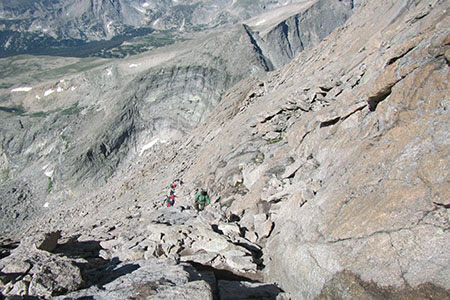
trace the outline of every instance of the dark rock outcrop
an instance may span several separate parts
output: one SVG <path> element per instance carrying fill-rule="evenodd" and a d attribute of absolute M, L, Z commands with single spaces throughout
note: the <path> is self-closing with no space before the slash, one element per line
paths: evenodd
<path fill-rule="evenodd" d="M 252 36 L 255 46 L 265 58 L 267 66 L 271 70 L 280 68 L 286 64 L 299 53 L 305 49 L 311 48 L 331 33 L 337 27 L 342 26 L 352 13 L 354 7 L 351 3 L 344 1 L 333 1 L 321 0 L 319 1 L 309 1 L 299 4 L 305 7 L 301 12 L 294 14 L 286 19 L 267 28 L 267 25 L 261 25 L 264 21 L 264 15 L 256 18 L 249 23 L 250 27 L 247 28 L 248 34 Z"/>

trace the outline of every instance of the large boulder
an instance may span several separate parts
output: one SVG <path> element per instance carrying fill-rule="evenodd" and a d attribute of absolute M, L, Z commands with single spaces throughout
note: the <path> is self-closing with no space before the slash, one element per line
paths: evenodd
<path fill-rule="evenodd" d="M 116 265 L 104 266 L 109 271 L 103 273 L 103 278 L 95 285 L 89 288 L 70 293 L 64 296 L 52 298 L 54 299 L 85 298 L 100 300 L 105 300 L 109 299 L 113 300 L 126 299 L 130 297 L 141 299 L 207 299 L 213 299 L 212 291 L 210 285 L 205 281 L 197 278 L 202 278 L 189 264 L 176 264 L 173 260 L 153 259 L 147 260 L 138 260 L 131 263 L 129 262 L 120 263 Z"/>
<path fill-rule="evenodd" d="M 0 261 L 0 271 L 6 275 L 8 275 L 7 282 L 2 288 L 2 295 L 34 296 L 46 298 L 62 294 L 79 289 L 83 285 L 83 280 L 80 269 L 75 265 L 73 261 L 67 258 L 54 255 L 46 251 L 35 250 L 27 252 L 14 252 L 9 256 Z"/>

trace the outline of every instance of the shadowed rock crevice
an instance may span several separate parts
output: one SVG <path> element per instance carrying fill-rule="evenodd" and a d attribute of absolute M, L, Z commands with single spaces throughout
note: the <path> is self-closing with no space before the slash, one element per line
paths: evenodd
<path fill-rule="evenodd" d="M 100 288 L 104 285 L 124 275 L 132 272 L 138 268 L 138 265 L 128 264 L 117 267 L 121 262 L 118 258 L 105 259 L 100 256 L 100 251 L 102 248 L 99 241 L 79 241 L 77 240 L 79 236 L 75 236 L 68 239 L 65 243 L 61 243 L 57 245 L 53 252 L 57 255 L 68 257 L 73 260 L 74 264 L 80 269 L 83 280 L 82 288 L 88 288 L 95 285 Z"/>
<path fill-rule="evenodd" d="M 198 272 L 200 274 L 211 273 L 213 275 L 209 281 L 207 279 L 208 284 L 210 284 L 212 290 L 215 291 L 214 295 L 214 299 L 218 300 L 233 299 L 276 299 L 279 294 L 284 292 L 274 284 L 269 284 L 261 282 L 250 277 L 246 277 L 245 275 L 238 275 L 226 270 L 213 268 L 213 267 L 193 262 L 190 262 Z"/>
<path fill-rule="evenodd" d="M 414 50 L 415 46 L 412 47 L 405 50 L 407 51 L 405 51 L 397 56 L 391 58 L 387 61 L 386 66 L 388 66 L 394 63 L 398 60 L 402 58 L 407 55 L 407 54 L 413 50 Z"/>
<path fill-rule="evenodd" d="M 264 55 L 261 48 L 258 44 L 258 43 L 254 37 L 254 35 L 251 30 L 250 27 L 244 24 L 244 28 L 252 45 L 253 45 L 255 52 L 258 53 L 259 57 L 259 58 L 263 64 L 265 71 L 270 71 L 274 70 L 274 68 L 272 64 Z"/>
<path fill-rule="evenodd" d="M 100 257 L 101 247 L 99 241 L 78 241 L 78 236 L 65 238 L 65 242 L 57 244 L 60 237 L 60 232 L 44 233 L 41 238 L 32 238 L 24 239 L 18 247 L 11 251 L 11 254 L 2 260 L 0 265 L 2 286 L 2 292 L 4 296 L 20 295 L 26 297 L 46 297 L 61 295 L 80 289 L 86 289 L 95 286 L 101 289 L 106 285 L 136 270 L 141 266 L 131 263 L 123 264 L 116 258 L 106 260 Z"/>
<path fill-rule="evenodd" d="M 328 121 L 322 122 L 320 124 L 320 128 L 331 126 L 336 124 L 342 119 L 339 117 L 336 118 Z"/>
<path fill-rule="evenodd" d="M 373 112 L 375 111 L 379 103 L 386 99 L 391 93 L 392 91 L 392 87 L 396 84 L 392 84 L 392 85 L 386 87 L 381 90 L 376 94 L 368 98 L 367 102 L 368 104 L 369 110 Z"/>

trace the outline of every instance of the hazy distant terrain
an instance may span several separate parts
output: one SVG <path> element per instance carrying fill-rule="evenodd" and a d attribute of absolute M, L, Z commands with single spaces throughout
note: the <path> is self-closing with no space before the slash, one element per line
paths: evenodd
<path fill-rule="evenodd" d="M 27 0 L 5 0 L 0 3 L 0 57 L 22 54 L 33 54 L 44 55 L 120 57 L 145 51 L 154 47 L 160 47 L 191 36 L 195 33 L 239 22 L 281 5 L 299 1 L 287 1 L 261 0 L 257 1 L 205 0 L 198 1 L 182 0 L 175 1 L 159 0 L 146 1 L 140 0 L 118 0 L 112 1 L 90 0 L 33 1 Z"/>

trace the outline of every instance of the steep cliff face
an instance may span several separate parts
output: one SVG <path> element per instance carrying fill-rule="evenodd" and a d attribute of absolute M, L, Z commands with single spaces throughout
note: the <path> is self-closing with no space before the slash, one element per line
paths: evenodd
<path fill-rule="evenodd" d="M 268 64 L 272 69 L 277 69 L 283 66 L 299 53 L 305 49 L 309 49 L 331 33 L 335 28 L 344 24 L 344 23 L 352 13 L 354 6 L 353 2 L 339 1 L 305 1 L 295 6 L 304 7 L 304 9 L 300 12 L 294 15 L 292 10 L 288 12 L 293 14 L 281 22 L 272 23 L 264 18 L 268 17 L 264 15 L 255 18 L 249 22 L 248 32 L 255 42 L 255 47 L 257 47 L 266 58 Z M 279 8 L 280 13 L 286 13 L 284 8 Z"/>

